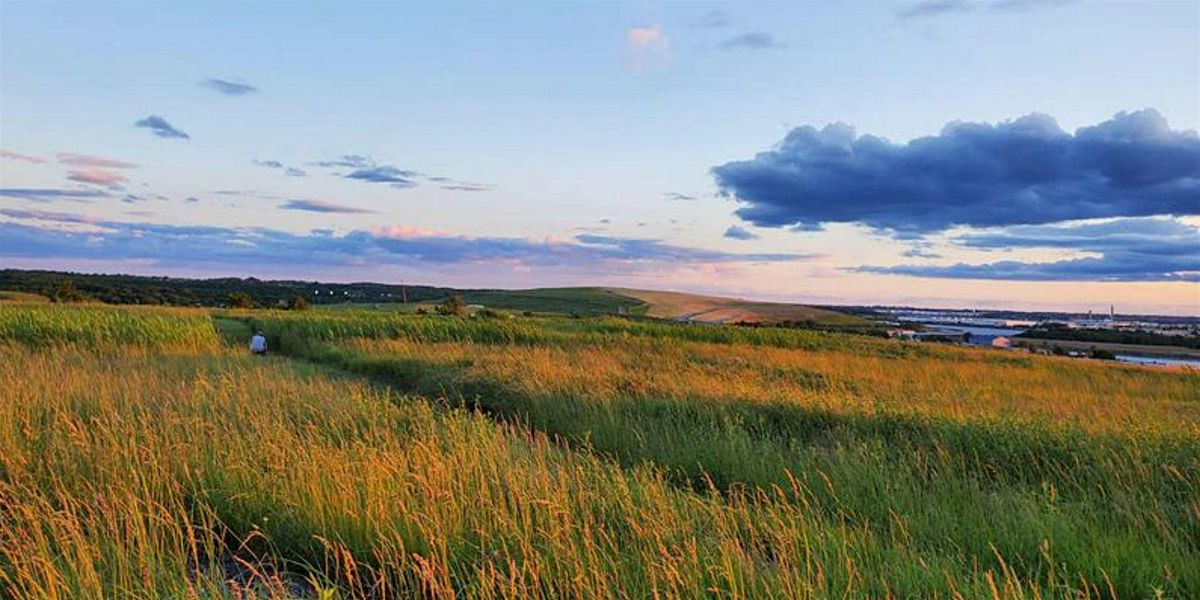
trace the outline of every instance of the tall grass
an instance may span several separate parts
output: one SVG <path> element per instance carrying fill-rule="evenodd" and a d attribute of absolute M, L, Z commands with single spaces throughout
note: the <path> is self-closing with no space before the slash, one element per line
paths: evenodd
<path fill-rule="evenodd" d="M 807 506 L 801 488 L 698 493 L 677 489 L 650 467 L 626 471 L 591 455 L 562 448 L 541 435 L 523 433 L 465 412 L 441 413 L 420 399 L 399 397 L 364 384 L 271 360 L 181 355 L 165 360 L 143 351 L 115 357 L 69 348 L 46 352 L 5 345 L 0 381 L 13 400 L 0 406 L 0 584 L 15 598 L 208 597 L 233 594 L 229 564 L 244 572 L 237 583 L 271 597 L 285 597 L 306 577 L 309 593 L 331 588 L 351 597 L 606 598 L 794 598 L 854 596 L 999 596 L 1102 594 L 1104 581 L 1081 581 L 1055 570 L 1028 581 L 1011 572 L 924 551 L 903 536 L 881 536 L 867 527 L 825 516 Z"/>
<path fill-rule="evenodd" d="M 1177 593 L 1199 589 L 1200 555 L 1200 379 L 1193 374 L 937 347 L 898 361 L 888 342 L 835 336 L 807 351 L 735 343 L 712 327 L 690 327 L 704 343 L 680 341 L 689 328 L 669 325 L 630 330 L 668 332 L 664 335 L 612 335 L 626 326 L 620 322 L 528 321 L 519 323 L 525 344 L 495 344 L 490 324 L 430 318 L 420 325 L 436 332 L 421 339 L 415 325 L 393 340 L 347 339 L 334 346 L 316 344 L 276 327 L 283 345 L 316 360 L 370 376 L 416 393 L 445 396 L 595 450 L 628 466 L 653 464 L 687 487 L 726 489 L 787 487 L 795 478 L 814 511 L 889 536 L 905 534 L 926 554 L 1009 569 L 1026 578 L 1057 569 L 1088 580 L 1119 573 L 1110 585 L 1123 596 L 1142 596 L 1162 587 Z M 445 331 L 476 333 L 482 342 L 442 342 Z M 809 340 L 809 334 L 784 331 L 778 340 Z"/>
<path fill-rule="evenodd" d="M 271 336 L 272 347 L 307 361 L 254 357 L 221 346 L 202 312 L 49 307 L 31 317 L 0 313 L 0 590 L 13 598 L 214 597 L 728 598 L 1075 598 L 1200 597 L 1200 448 L 1196 376 L 802 332 L 580 319 L 465 320 L 357 314 L 246 313 Z M 223 321 L 225 336 L 247 333 Z"/>
<path fill-rule="evenodd" d="M 142 307 L 134 308 L 120 308 L 96 305 L 57 306 L 51 305 L 18 305 L 0 304 L 0 340 L 11 340 L 34 346 L 76 343 L 91 346 L 127 347 L 132 346 L 179 350 L 211 349 L 216 347 L 218 339 L 210 317 L 204 310 Z"/>

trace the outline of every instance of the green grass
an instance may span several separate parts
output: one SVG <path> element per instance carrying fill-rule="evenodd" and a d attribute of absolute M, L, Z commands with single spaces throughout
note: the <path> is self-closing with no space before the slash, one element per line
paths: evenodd
<path fill-rule="evenodd" d="M 263 598 L 327 590 L 348 597 L 840 598 L 844 597 L 1187 598 L 1200 596 L 1200 375 L 769 327 L 748 329 L 607 318 L 462 319 L 369 311 L 239 312 L 165 311 L 55 306 L 0 308 L 0 559 L 0 585 L 16 598 L 235 597 L 235 586 L 253 586 Z M 252 327 L 264 327 L 278 356 L 248 357 L 243 347 Z"/>
<path fill-rule="evenodd" d="M 0 340 L 12 340 L 36 346 L 76 343 L 94 347 L 105 346 L 118 348 L 124 346 L 170 349 L 205 349 L 214 347 L 219 339 L 207 313 L 183 309 L 159 308 L 121 308 L 99 305 L 56 306 L 52 305 L 0 305 Z"/>
<path fill-rule="evenodd" d="M 643 302 L 603 288 L 543 288 L 526 290 L 480 290 L 465 292 L 464 299 L 470 304 L 479 304 L 490 308 L 520 312 L 548 313 L 552 314 L 593 316 L 617 313 L 623 308 L 631 314 L 643 314 L 646 308 Z"/>

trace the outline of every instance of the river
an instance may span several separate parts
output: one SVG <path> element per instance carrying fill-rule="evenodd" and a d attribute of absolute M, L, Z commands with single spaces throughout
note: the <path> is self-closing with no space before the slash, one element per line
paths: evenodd
<path fill-rule="evenodd" d="M 924 324 L 938 329 L 965 332 L 971 334 L 974 345 L 989 345 L 992 337 L 1003 336 L 1012 338 L 1026 331 L 1027 329 L 972 326 L 964 325 L 950 325 L 942 323 L 933 322 Z M 1200 370 L 1200 359 L 1194 358 L 1182 358 L 1124 354 L 1116 354 L 1116 361 L 1134 364 L 1153 366 L 1184 366 Z M 978 343 L 973 341 L 979 339 Z"/>

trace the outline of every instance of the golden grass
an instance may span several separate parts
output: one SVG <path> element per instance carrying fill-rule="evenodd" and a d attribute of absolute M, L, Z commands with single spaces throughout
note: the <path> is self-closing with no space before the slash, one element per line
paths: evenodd
<path fill-rule="evenodd" d="M 716 323 L 777 323 L 785 321 L 800 321 L 811 320 L 823 323 L 859 325 L 867 323 L 863 319 L 834 311 L 798 304 L 761 302 L 677 292 L 615 288 L 613 292 L 647 303 L 647 316 L 671 319 L 686 319 L 697 322 Z"/>
<path fill-rule="evenodd" d="M 217 355 L 164 357 L 134 350 L 116 358 L 67 347 L 43 353 L 3 344 L 0 383 L 10 396 L 0 408 L 0 582 L 16 598 L 208 597 L 234 589 L 219 565 L 244 560 L 242 587 L 257 587 L 264 596 L 285 597 L 290 593 L 278 571 L 284 566 L 353 597 L 391 597 L 410 594 L 496 598 L 698 597 L 703 596 L 805 598 L 839 594 L 900 592 L 949 581 L 961 591 L 985 593 L 990 581 L 1009 581 L 1015 591 L 1027 584 L 1001 572 L 934 562 L 896 579 L 893 573 L 923 560 L 915 549 L 898 540 L 880 539 L 867 530 L 830 523 L 793 500 L 794 493 L 759 491 L 724 496 L 679 491 L 651 470 L 624 471 L 596 458 L 562 449 L 543 436 L 518 433 L 465 413 L 438 414 L 420 400 L 400 398 L 359 383 L 298 369 L 284 362 Z"/>
<path fill-rule="evenodd" d="M 268 330 L 274 348 L 373 377 L 369 380 L 284 356 L 248 357 L 241 342 L 222 348 L 204 312 L 55 307 L 0 313 L 0 589 L 13 598 L 421 597 L 506 598 L 977 598 L 1190 597 L 1200 593 L 1200 444 L 1197 440 L 1197 376 L 982 351 L 920 348 L 849 337 L 579 320 L 477 323 L 395 316 L 254 314 Z M 457 394 L 481 393 L 492 416 L 453 407 Z M 448 403 L 401 395 L 395 387 L 448 396 Z M 223 335 L 243 338 L 249 329 L 223 320 Z M 396 340 L 345 338 L 375 332 Z"/>
<path fill-rule="evenodd" d="M 1169 430 L 1200 437 L 1200 374 L 1050 357 L 1034 357 L 989 350 L 962 349 L 952 361 L 944 358 L 895 358 L 840 350 L 812 351 L 692 342 L 661 343 L 653 339 L 636 339 L 601 345 L 501 346 L 466 342 L 446 343 L 358 338 L 342 345 L 367 356 L 412 359 L 471 378 L 500 380 L 533 394 L 584 394 L 598 398 L 652 397 L 708 401 L 794 405 L 846 414 L 896 413 L 948 418 L 961 421 L 988 420 L 1044 421 L 1094 431 L 1125 432 L 1144 430 Z"/>

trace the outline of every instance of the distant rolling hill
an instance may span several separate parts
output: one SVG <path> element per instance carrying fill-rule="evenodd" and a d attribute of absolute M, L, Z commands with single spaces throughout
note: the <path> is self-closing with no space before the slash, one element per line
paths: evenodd
<path fill-rule="evenodd" d="M 764 302 L 677 292 L 620 288 L 580 287 L 576 288 L 541 288 L 525 290 L 477 290 L 464 292 L 464 298 L 469 303 L 500 309 L 539 312 L 588 315 L 617 313 L 623 311 L 629 314 L 684 321 L 711 323 L 744 323 L 767 324 L 810 321 L 826 325 L 861 326 L 871 323 L 865 319 L 831 310 L 798 304 Z"/>
<path fill-rule="evenodd" d="M 652 317 L 685 321 L 712 323 L 745 323 L 768 324 L 787 322 L 813 321 L 821 324 L 854 326 L 869 324 L 865 319 L 831 310 L 798 304 L 764 302 L 677 292 L 615 288 L 611 292 L 641 301 L 646 307 L 645 314 Z"/>

